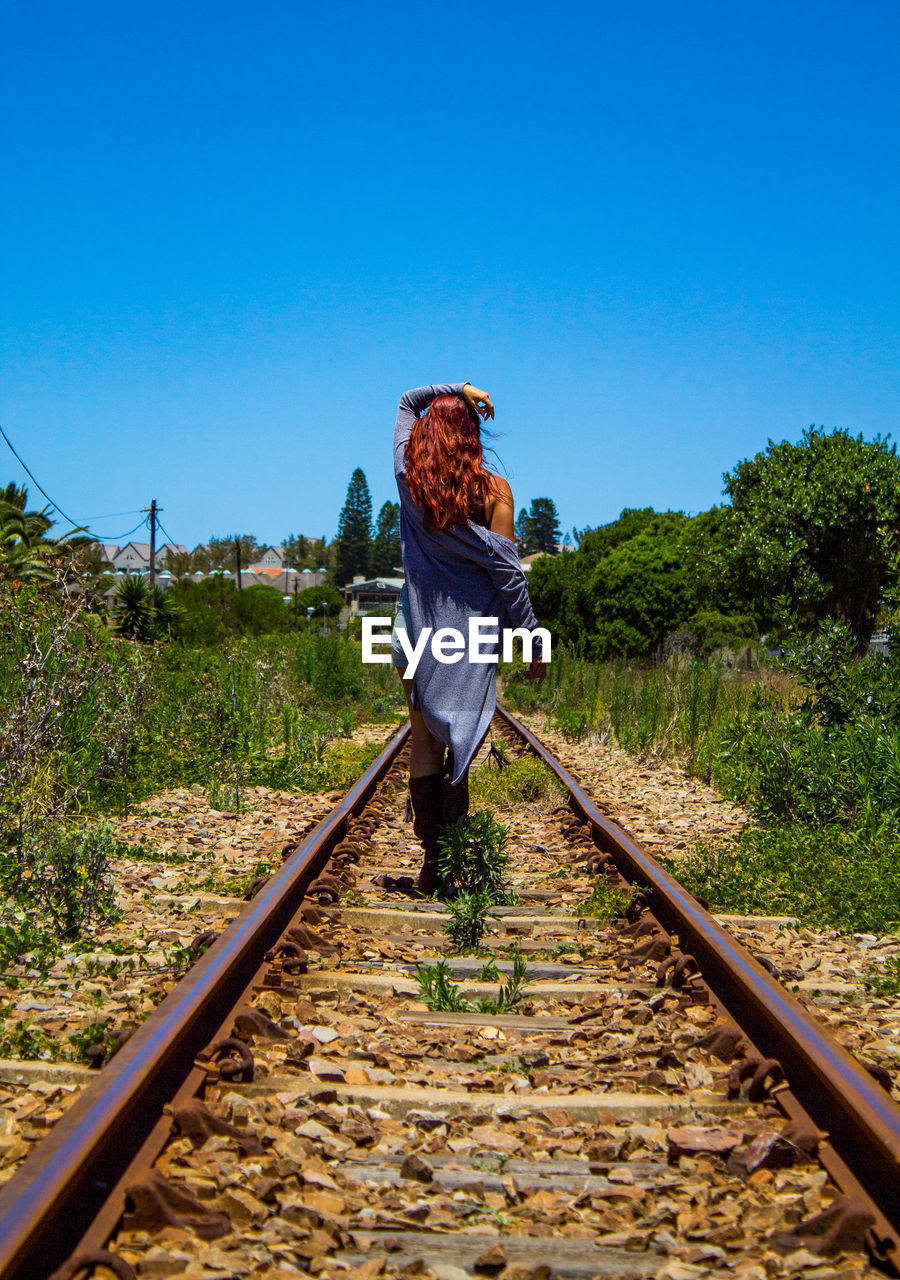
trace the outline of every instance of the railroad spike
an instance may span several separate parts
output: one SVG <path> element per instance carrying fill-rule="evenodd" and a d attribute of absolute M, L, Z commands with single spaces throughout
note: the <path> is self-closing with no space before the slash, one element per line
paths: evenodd
<path fill-rule="evenodd" d="M 137 1280 L 137 1274 L 128 1262 L 120 1255 L 104 1250 L 77 1253 L 49 1275 L 47 1280 L 72 1280 L 82 1272 L 89 1274 L 96 1268 L 101 1266 L 112 1272 L 120 1280 Z"/>
<path fill-rule="evenodd" d="M 209 1049 L 198 1055 L 197 1065 L 215 1073 L 222 1079 L 247 1083 L 252 1082 L 255 1068 L 254 1058 L 248 1046 L 241 1040 L 235 1037 L 228 1037 L 215 1042 Z"/>
<path fill-rule="evenodd" d="M 888 1068 L 881 1064 L 868 1060 L 861 1060 L 863 1065 L 868 1072 L 885 1091 L 890 1095 L 893 1088 L 893 1078 Z"/>
<path fill-rule="evenodd" d="M 747 1043 L 744 1034 L 738 1027 L 725 1023 L 719 1023 L 697 1042 L 697 1046 L 706 1050 L 723 1063 L 731 1063 L 745 1047 Z"/>
<path fill-rule="evenodd" d="M 233 1033 L 238 1039 L 249 1040 L 256 1038 L 275 1040 L 289 1040 L 289 1036 L 280 1026 L 263 1011 L 257 1008 L 245 1008 L 235 1016 Z"/>
<path fill-rule="evenodd" d="M 198 958 L 201 953 L 216 941 L 219 935 L 218 931 L 211 929 L 207 929 L 198 934 L 192 939 L 187 948 L 189 952 L 194 959 Z"/>
<path fill-rule="evenodd" d="M 785 1081 L 784 1070 L 777 1060 L 772 1058 L 764 1059 L 754 1053 L 734 1063 L 729 1073 L 727 1086 L 729 1098 L 735 1098 L 744 1094 L 750 1101 L 761 1102 L 767 1098 L 776 1084 Z"/>
<path fill-rule="evenodd" d="M 156 1232 L 170 1227 L 191 1232 L 206 1240 L 216 1239 L 231 1231 L 231 1224 L 225 1214 L 209 1211 L 190 1191 L 171 1183 L 155 1170 L 151 1170 L 145 1177 L 131 1183 L 126 1189 L 126 1198 L 132 1202 L 133 1208 L 125 1214 L 123 1225 L 126 1230 Z"/>
<path fill-rule="evenodd" d="M 287 938 L 295 942 L 302 948 L 308 951 L 314 951 L 322 955 L 333 955 L 341 953 L 338 945 L 327 941 L 317 933 L 305 925 L 301 924 L 290 927 L 286 934 Z"/>
<path fill-rule="evenodd" d="M 282 940 L 265 953 L 264 959 L 272 963 L 280 962 L 282 970 L 286 973 L 296 974 L 308 972 L 308 960 L 306 954 L 297 942 Z"/>
<path fill-rule="evenodd" d="M 804 1247 L 814 1254 L 824 1256 L 846 1250 L 866 1248 L 868 1236 L 875 1219 L 864 1203 L 849 1196 L 842 1196 L 833 1201 L 825 1210 L 785 1231 L 774 1233 L 771 1242 L 774 1247 L 786 1253 Z"/>
<path fill-rule="evenodd" d="M 260 1155 L 264 1150 L 262 1142 L 255 1134 L 241 1130 L 214 1112 L 200 1099 L 193 1099 L 182 1105 L 171 1110 L 171 1114 L 181 1134 L 199 1147 L 212 1136 L 226 1136 L 234 1139 L 243 1156 Z"/>

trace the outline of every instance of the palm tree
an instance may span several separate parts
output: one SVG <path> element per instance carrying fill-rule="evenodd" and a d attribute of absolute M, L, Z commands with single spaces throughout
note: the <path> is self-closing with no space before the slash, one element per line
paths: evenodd
<path fill-rule="evenodd" d="M 57 542 L 44 536 L 53 524 L 47 508 L 37 511 L 27 511 L 27 489 L 11 483 L 0 490 L 0 567 L 20 578 L 46 580 L 52 576 L 49 563 L 57 551 Z"/>
<path fill-rule="evenodd" d="M 181 610 L 160 586 L 149 588 L 145 580 L 136 576 L 127 576 L 117 586 L 113 610 L 113 622 L 116 633 L 125 638 L 141 641 L 169 638 L 176 633 L 181 616 Z"/>
<path fill-rule="evenodd" d="M 136 576 L 127 576 L 117 585 L 114 604 L 114 628 L 117 634 L 126 638 L 141 641 L 146 640 L 149 636 L 151 625 L 151 605 L 150 594 L 144 580 Z"/>

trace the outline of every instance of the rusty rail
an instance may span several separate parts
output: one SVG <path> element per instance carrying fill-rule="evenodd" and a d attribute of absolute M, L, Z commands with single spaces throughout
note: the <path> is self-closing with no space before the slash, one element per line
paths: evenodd
<path fill-rule="evenodd" d="M 346 830 L 348 818 L 363 808 L 405 744 L 410 728 L 405 723 L 337 807 L 310 832 L 228 928 L 159 1005 L 0 1192 L 0 1276 L 5 1280 L 42 1280 L 72 1253 L 193 1067 L 195 1058 L 209 1045 L 228 1010 L 259 969 L 266 951 L 279 939 L 299 907 L 306 888 Z"/>
<path fill-rule="evenodd" d="M 668 931 L 678 935 L 680 951 L 693 955 L 710 990 L 728 1014 L 760 1048 L 766 1058 L 777 1058 L 784 1070 L 792 1093 L 813 1121 L 829 1135 L 829 1145 L 836 1156 L 829 1169 L 840 1185 L 843 1173 L 849 1195 L 864 1193 L 874 1218 L 882 1260 L 900 1259 L 900 1108 L 857 1059 L 844 1049 L 763 966 L 640 846 L 615 823 L 601 813 L 576 780 L 520 721 L 500 706 L 497 713 L 559 779 L 570 793 L 572 807 L 592 828 L 599 847 L 610 855 L 627 880 L 647 886 L 652 912 Z"/>
<path fill-rule="evenodd" d="M 404 725 L 342 802 L 299 843 L 288 859 L 133 1036 L 0 1192 L 0 1276 L 5 1280 L 39 1280 L 64 1261 L 90 1232 L 105 1239 L 119 1210 L 117 1196 L 131 1164 L 142 1159 L 165 1127 L 159 1116 L 181 1089 L 190 1088 L 196 1057 L 212 1042 L 238 997 L 253 983 L 266 954 L 296 916 L 305 890 L 346 831 L 348 819 L 364 807 L 405 744 L 410 729 Z M 867 1072 L 708 912 L 616 824 L 600 812 L 575 779 L 516 718 L 500 707 L 497 714 L 557 776 L 569 792 L 571 808 L 590 826 L 596 845 L 609 856 L 626 879 L 643 885 L 654 916 L 699 965 L 703 981 L 715 1002 L 768 1059 L 777 1059 L 788 1080 L 772 1098 L 791 1116 L 799 1109 L 831 1137 L 818 1154 L 834 1179 L 873 1224 L 873 1254 L 886 1262 L 897 1256 L 900 1218 L 900 1109 Z"/>

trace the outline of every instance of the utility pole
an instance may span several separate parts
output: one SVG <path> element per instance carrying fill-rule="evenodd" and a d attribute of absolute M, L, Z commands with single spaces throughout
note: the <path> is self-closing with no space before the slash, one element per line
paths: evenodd
<path fill-rule="evenodd" d="M 295 633 L 298 629 L 299 624 L 298 619 L 298 594 L 299 582 L 297 577 L 295 577 L 293 588 L 294 602 L 294 627 Z"/>
<path fill-rule="evenodd" d="M 155 585 L 156 578 L 155 555 L 157 505 L 155 497 L 151 502 L 149 510 L 150 545 L 149 568 L 149 581 L 151 592 Z"/>
<path fill-rule="evenodd" d="M 239 539 L 235 539 L 236 564 L 237 576 L 237 587 L 239 591 L 242 589 L 241 558 L 241 548 Z"/>

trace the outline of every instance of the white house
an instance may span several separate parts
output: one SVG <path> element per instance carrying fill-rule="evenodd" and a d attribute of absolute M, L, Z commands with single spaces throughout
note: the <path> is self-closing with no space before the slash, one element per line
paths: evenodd
<path fill-rule="evenodd" d="M 279 573 L 284 567 L 285 554 L 283 546 L 272 546 L 265 549 L 257 561 L 249 567 L 253 570 L 274 570 Z"/>

